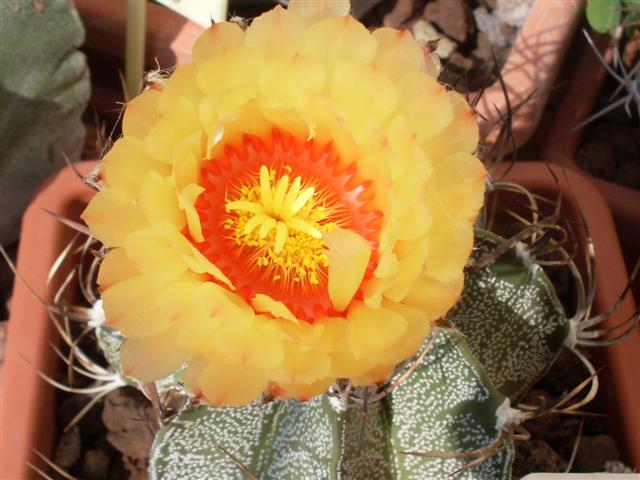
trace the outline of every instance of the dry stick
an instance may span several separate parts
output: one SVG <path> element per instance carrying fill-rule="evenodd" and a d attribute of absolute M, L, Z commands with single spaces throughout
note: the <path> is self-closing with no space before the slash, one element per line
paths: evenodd
<path fill-rule="evenodd" d="M 44 212 L 50 215 L 60 222 L 78 232 L 90 237 L 91 233 L 88 228 L 84 225 L 78 222 L 74 221 L 56 213 L 44 208 L 43 209 Z"/>
<path fill-rule="evenodd" d="M 554 224 L 557 219 L 557 215 L 553 215 L 542 219 L 536 224 L 533 224 L 525 228 L 499 245 L 491 252 L 485 255 L 476 261 L 470 263 L 469 268 L 473 271 L 479 270 L 492 263 L 498 258 L 509 250 L 519 242 L 532 235 L 532 233 L 543 229 Z"/>
<path fill-rule="evenodd" d="M 18 270 L 11 260 L 4 248 L 0 244 L 0 254 L 4 259 L 13 273 L 34 298 L 46 309 L 50 312 L 52 312 L 62 315 L 66 312 L 64 311 L 60 311 L 57 307 L 50 305 L 37 294 Z M 80 315 L 76 316 L 74 314 L 69 318 L 79 321 L 86 321 L 86 319 Z M 66 311 L 67 314 L 75 312 Z"/>
<path fill-rule="evenodd" d="M 112 388 L 101 392 L 95 396 L 73 417 L 68 424 L 64 427 L 63 432 L 66 432 L 75 426 L 100 400 L 107 395 L 121 386 L 122 385 L 116 385 Z"/>
<path fill-rule="evenodd" d="M 164 424 L 165 413 L 155 382 L 151 382 L 144 385 L 143 390 L 147 395 L 151 402 L 158 427 L 162 427 Z"/>
<path fill-rule="evenodd" d="M 37 450 L 33 448 L 33 452 L 40 458 L 47 463 L 49 467 L 53 469 L 57 473 L 63 477 L 68 480 L 78 480 L 55 463 L 49 459 L 43 454 Z M 33 466 L 31 467 L 36 469 Z"/>
<path fill-rule="evenodd" d="M 254 473 L 242 462 L 235 456 L 225 449 L 221 444 L 214 440 L 217 447 L 224 453 L 231 458 L 234 463 L 252 480 L 260 480 L 258 476 Z"/>
<path fill-rule="evenodd" d="M 33 470 L 43 478 L 47 480 L 57 480 L 55 479 L 54 479 L 42 470 L 34 465 L 34 464 L 28 461 L 25 464 Z"/>
<path fill-rule="evenodd" d="M 435 342 L 437 336 L 440 330 L 440 326 L 433 329 L 433 333 L 427 344 L 420 354 L 407 370 L 400 375 L 397 379 L 389 384 L 382 390 L 369 398 L 370 403 L 378 401 L 394 391 L 398 387 L 404 383 L 415 371 L 422 363 L 427 354 L 431 351 Z M 352 396 L 351 399 L 361 404 L 362 399 Z"/>
<path fill-rule="evenodd" d="M 62 390 L 69 393 L 96 394 L 113 387 L 110 385 L 103 385 L 96 387 L 90 387 L 82 388 L 70 387 L 59 382 L 50 377 L 42 372 L 31 363 L 24 355 L 20 354 L 21 358 L 34 369 L 35 372 L 49 384 Z"/>
<path fill-rule="evenodd" d="M 637 310 L 624 320 L 616 325 L 610 327 L 594 330 L 579 330 L 577 335 L 579 340 L 597 339 L 614 332 L 622 328 L 626 327 L 626 330 L 632 329 L 637 325 L 640 320 L 639 314 L 640 310 Z M 624 334 L 618 334 L 619 336 Z"/>
<path fill-rule="evenodd" d="M 629 278 L 629 281 L 616 301 L 616 302 L 605 311 L 580 323 L 580 328 L 583 330 L 600 323 L 607 318 L 617 310 L 631 290 L 633 283 L 640 272 L 640 258 L 636 263 Z"/>
<path fill-rule="evenodd" d="M 86 277 L 85 272 L 86 256 L 90 247 L 94 241 L 93 237 L 89 236 L 86 240 L 83 246 L 78 264 L 79 265 L 78 272 L 78 285 L 85 300 L 89 303 L 93 305 L 97 299 L 97 298 L 91 291 L 90 285 L 91 279 Z"/>
<path fill-rule="evenodd" d="M 460 452 L 429 451 L 400 451 L 401 454 L 431 458 L 458 459 L 467 458 L 480 456 L 493 450 L 504 440 L 506 434 L 504 431 L 500 431 L 497 437 L 488 445 L 472 451 Z"/>
<path fill-rule="evenodd" d="M 111 381 L 115 379 L 117 374 L 100 375 L 90 371 L 86 368 L 82 368 L 76 365 L 72 365 L 73 370 L 82 375 L 88 378 L 99 381 Z M 68 361 L 67 355 L 63 354 L 61 350 L 52 342 L 48 342 L 50 347 L 52 348 L 58 357 L 60 357 L 66 364 Z"/>
<path fill-rule="evenodd" d="M 76 349 L 80 349 L 79 344 L 82 339 L 87 335 L 95 330 L 95 327 L 89 327 L 85 329 L 73 340 L 71 345 L 69 345 L 69 352 L 67 360 L 68 360 L 68 365 L 73 365 L 73 360 L 75 357 L 74 353 Z M 70 381 L 70 387 L 72 384 Z"/>

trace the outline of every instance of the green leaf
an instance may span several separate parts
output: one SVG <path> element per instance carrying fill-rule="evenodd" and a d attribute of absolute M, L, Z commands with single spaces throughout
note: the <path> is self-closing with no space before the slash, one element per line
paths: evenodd
<path fill-rule="evenodd" d="M 3 208 L 3 214 L 0 218 L 0 244 L 7 244 L 17 239 L 21 216 L 34 191 L 44 178 L 65 165 L 64 154 L 73 161 L 79 159 L 84 139 L 84 130 L 81 119 L 90 91 L 89 75 L 84 55 L 77 50 L 84 40 L 84 31 L 76 11 L 69 1 L 38 0 L 11 0 L 0 2 L 0 16 L 2 23 L 0 43 L 0 103 L 2 110 L 0 117 L 0 144 L 2 148 L 0 159 L 0 204 Z"/>
<path fill-rule="evenodd" d="M 586 16 L 589 23 L 596 32 L 602 33 L 611 32 L 620 23 L 621 15 L 621 4 L 620 0 L 589 0 L 586 9 Z"/>
<path fill-rule="evenodd" d="M 479 270 L 466 273 L 465 287 L 460 301 L 447 316 L 464 335 L 469 348 L 482 364 L 492 383 L 503 394 L 514 400 L 519 399 L 539 377 L 545 373 L 557 356 L 569 331 L 568 320 L 551 282 L 538 264 L 530 264 L 524 245 L 520 244 L 499 257 L 494 263 Z M 492 251 L 505 240 L 487 232 L 477 231 L 473 257 L 477 259 Z"/>
<path fill-rule="evenodd" d="M 150 461 L 151 477 L 164 480 L 227 479 L 245 479 L 241 464 L 262 480 L 311 478 L 316 479 L 418 479 L 443 478 L 464 466 L 468 459 L 434 459 L 408 455 L 405 451 L 435 451 L 458 452 L 484 448 L 496 438 L 496 409 L 506 400 L 490 383 L 482 368 L 459 336 L 450 332 L 440 332 L 431 351 L 413 374 L 388 397 L 369 404 L 365 416 L 361 405 L 350 399 L 344 406 L 337 398 L 324 396 L 302 403 L 296 401 L 274 402 L 264 405 L 257 403 L 241 408 L 199 407 L 181 414 L 159 432 L 155 440 Z M 509 442 L 508 448 L 475 468 L 460 473 L 456 478 L 469 480 L 484 479 L 509 479 L 512 454 Z"/>

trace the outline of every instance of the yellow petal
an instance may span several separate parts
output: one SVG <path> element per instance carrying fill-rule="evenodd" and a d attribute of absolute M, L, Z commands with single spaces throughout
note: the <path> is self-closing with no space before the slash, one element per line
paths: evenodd
<path fill-rule="evenodd" d="M 205 141 L 206 139 L 202 132 L 198 131 L 181 142 L 176 145 L 173 156 L 173 168 L 171 174 L 172 179 L 175 186 L 178 191 L 182 191 L 186 186 L 194 183 L 198 183 L 199 177 L 201 159 L 204 155 Z"/>
<path fill-rule="evenodd" d="M 357 359 L 351 351 L 340 351 L 335 353 L 331 357 L 332 362 L 331 367 L 330 376 L 336 378 L 356 378 L 365 374 L 375 366 L 377 359 L 373 356 L 358 358 Z"/>
<path fill-rule="evenodd" d="M 125 196 L 110 189 L 104 189 L 95 195 L 81 216 L 88 226 L 94 236 L 104 244 L 111 247 L 122 246 L 127 235 L 140 229 L 147 228 L 148 224 L 142 212 L 132 201 Z"/>
<path fill-rule="evenodd" d="M 175 339 L 178 329 L 174 327 L 159 335 L 145 338 L 126 338 L 120 349 L 120 358 L 124 375 L 135 378 L 143 383 L 148 383 L 162 379 L 176 372 L 191 356 L 189 352 L 180 348 L 175 345 Z"/>
<path fill-rule="evenodd" d="M 170 78 L 166 80 L 162 88 L 158 104 L 161 114 L 165 114 L 175 107 L 179 101 L 188 100 L 194 108 L 198 105 L 202 95 L 202 91 L 200 90 L 196 81 L 196 76 L 200 65 L 196 62 L 177 66 L 172 73 Z"/>
<path fill-rule="evenodd" d="M 255 311 L 259 313 L 267 313 L 276 318 L 281 318 L 286 319 L 296 324 L 300 322 L 283 303 L 275 300 L 269 296 L 264 294 L 258 294 L 252 299 L 251 303 Z"/>
<path fill-rule="evenodd" d="M 345 118 L 352 130 L 356 132 L 369 121 L 373 120 L 379 124 L 383 124 L 394 111 L 398 102 L 398 94 L 395 87 L 389 78 L 371 64 L 360 62 L 340 61 L 336 62 L 331 82 L 330 93 L 341 116 Z"/>
<path fill-rule="evenodd" d="M 197 398 L 201 398 L 203 396 L 198 381 L 202 372 L 210 363 L 207 359 L 196 356 L 190 360 L 181 377 L 181 379 L 187 390 Z"/>
<path fill-rule="evenodd" d="M 371 254 L 371 247 L 366 239 L 355 232 L 337 227 L 323 236 L 328 248 L 327 255 L 329 265 L 328 270 L 328 291 L 333 307 L 338 311 L 343 311 L 349 304 L 362 282 Z"/>
<path fill-rule="evenodd" d="M 179 277 L 187 270 L 187 266 L 159 233 L 152 229 L 144 229 L 135 232 L 127 236 L 125 243 L 125 248 L 128 256 L 136 266 L 142 275 L 146 276 L 149 282 L 155 283 L 159 285 L 165 284 Z"/>
<path fill-rule="evenodd" d="M 295 399 L 299 401 L 307 401 L 323 393 L 329 389 L 334 382 L 334 378 L 328 378 L 309 384 L 300 383 L 296 384 L 278 384 L 275 388 L 271 389 L 278 399 L 283 400 Z"/>
<path fill-rule="evenodd" d="M 204 238 L 202 232 L 200 218 L 198 213 L 195 208 L 195 203 L 200 195 L 206 188 L 196 184 L 187 185 L 180 193 L 178 198 L 180 209 L 184 211 L 190 235 L 197 242 L 203 242 Z"/>
<path fill-rule="evenodd" d="M 177 145 L 199 129 L 199 123 L 195 107 L 188 99 L 181 97 L 176 100 L 172 108 L 163 114 L 150 130 L 144 140 L 146 150 L 154 159 L 168 164 L 172 163 L 174 149 Z"/>
<path fill-rule="evenodd" d="M 139 275 L 140 273 L 133 262 L 129 258 L 124 248 L 114 248 L 109 251 L 101 262 L 97 280 L 98 285 L 104 290 L 117 283 Z"/>
<path fill-rule="evenodd" d="M 105 185 L 126 194 L 132 200 L 137 198 L 143 181 L 147 174 L 152 171 L 157 171 L 163 174 L 167 173 L 168 167 L 152 159 L 146 152 L 142 141 L 134 137 L 124 137 L 116 141 L 102 161 L 102 167 Z"/>
<path fill-rule="evenodd" d="M 147 89 L 139 95 L 128 102 L 123 116 L 122 129 L 124 136 L 143 140 L 153 126 L 157 121 L 160 115 L 158 103 L 161 92 L 157 89 Z"/>
<path fill-rule="evenodd" d="M 242 47 L 240 48 L 232 48 L 224 51 L 207 61 L 203 62 L 197 75 L 197 81 L 200 88 L 206 95 L 217 96 L 233 88 L 250 85 L 257 85 L 257 83 L 264 59 L 263 53 L 259 49 Z"/>
<path fill-rule="evenodd" d="M 288 4 L 288 10 L 296 13 L 302 17 L 312 22 L 331 17 L 344 16 L 348 14 L 350 10 L 350 0 L 290 0 Z"/>
<path fill-rule="evenodd" d="M 377 365 L 364 374 L 356 377 L 352 378 L 352 384 L 357 387 L 360 386 L 369 386 L 383 383 L 391 377 L 394 371 L 394 365 Z"/>
<path fill-rule="evenodd" d="M 464 152 L 459 152 L 438 163 L 429 182 L 430 188 L 429 203 L 436 202 L 451 216 L 465 220 L 474 221 L 484 201 L 485 182 L 487 174 L 483 164 L 477 157 Z"/>
<path fill-rule="evenodd" d="M 173 226 L 169 222 L 165 222 L 157 227 L 167 241 L 187 265 L 190 270 L 196 273 L 208 273 L 231 288 L 234 288 L 231 282 L 217 266 L 213 264 L 205 257 Z"/>
<path fill-rule="evenodd" d="M 176 344 L 180 347 L 198 356 L 205 357 L 212 351 L 212 347 L 217 331 L 222 324 L 221 320 L 210 316 L 210 312 L 198 305 L 194 305 L 186 309 L 176 321 L 181 328 L 175 339 Z"/>
<path fill-rule="evenodd" d="M 401 303 L 387 302 L 384 303 L 384 307 L 401 315 L 407 320 L 407 328 L 406 332 L 394 346 L 381 355 L 380 362 L 385 365 L 394 366 L 416 354 L 431 328 L 431 320 L 421 309 L 413 307 Z"/>
<path fill-rule="evenodd" d="M 278 4 L 276 7 L 255 18 L 245 32 L 245 46 L 250 47 L 259 48 L 265 52 L 267 58 L 278 57 L 284 57 L 292 55 L 298 51 L 302 43 L 305 31 L 305 21 L 296 13 L 285 9 Z"/>
<path fill-rule="evenodd" d="M 429 253 L 426 261 L 425 272 L 431 277 L 442 282 L 450 282 L 459 276 L 467 261 L 473 246 L 473 228 L 469 223 L 449 216 L 444 212 L 434 217 L 434 223 L 438 223 L 438 228 L 431 229 L 429 236 L 430 242 Z M 447 252 L 444 256 L 442 252 Z"/>
<path fill-rule="evenodd" d="M 398 256 L 398 273 L 389 284 L 384 293 L 385 297 L 395 302 L 402 301 L 415 282 L 418 277 L 423 270 L 429 250 L 429 239 L 425 237 L 416 241 L 408 242 L 399 241 L 396 245 L 396 253 Z"/>
<path fill-rule="evenodd" d="M 339 17 L 330 17 L 319 21 L 307 29 L 303 43 L 302 54 L 317 59 L 330 66 L 339 60 L 351 60 L 369 62 L 374 58 L 377 46 L 377 42 L 362 24 L 352 17 L 348 15 Z"/>
<path fill-rule="evenodd" d="M 377 66 L 392 80 L 399 80 L 409 70 L 422 71 L 426 70 L 425 63 L 425 58 L 423 47 L 418 44 L 409 30 L 399 30 L 386 27 L 377 29 L 372 34 L 378 43 L 378 48 L 373 62 Z"/>
<path fill-rule="evenodd" d="M 267 386 L 267 382 L 264 378 L 262 371 L 254 368 L 212 361 L 201 371 L 197 381 L 200 390 L 207 402 L 215 406 L 232 406 L 237 407 L 246 405 L 257 398 Z"/>
<path fill-rule="evenodd" d="M 220 319 L 225 323 L 239 331 L 244 331 L 248 329 L 253 325 L 254 315 L 253 311 L 243 298 L 219 285 L 208 281 L 200 286 L 197 293 L 197 299 L 200 305 L 204 306 L 213 316 Z M 267 332 L 266 327 L 263 331 Z"/>
<path fill-rule="evenodd" d="M 119 329 L 125 337 L 133 338 L 154 336 L 163 332 L 171 325 L 170 319 L 163 310 L 156 305 L 155 301 L 160 291 L 144 276 L 137 276 L 115 284 L 102 293 L 103 305 L 108 326 Z"/>
<path fill-rule="evenodd" d="M 169 223 L 177 230 L 182 230 L 186 223 L 184 212 L 180 210 L 176 191 L 169 181 L 155 172 L 151 172 L 143 182 L 140 194 L 140 207 L 150 224 L 157 228 L 165 222 Z"/>
<path fill-rule="evenodd" d="M 402 315 L 387 309 L 371 309 L 361 302 L 356 302 L 349 310 L 347 317 L 349 324 L 348 332 L 351 350 L 355 358 L 359 359 L 375 354 L 381 353 L 395 344 L 405 332 L 407 327 L 407 321 Z"/>
<path fill-rule="evenodd" d="M 400 95 L 398 110 L 402 111 L 416 133 L 416 139 L 419 144 L 434 138 L 438 135 L 443 133 L 446 127 L 451 124 L 454 119 L 454 107 L 451 98 L 444 85 L 438 83 L 436 79 L 424 73 L 414 72 L 409 72 L 398 81 L 397 90 Z M 443 135 L 440 141 L 444 143 L 449 143 L 449 138 Z M 426 149 L 427 154 L 431 153 Z"/>
<path fill-rule="evenodd" d="M 326 76 L 326 69 L 322 63 L 311 58 L 296 55 L 289 58 L 278 58 L 265 64 L 260 74 L 259 83 L 259 93 L 261 97 L 276 99 L 291 104 L 295 101 L 302 102 L 301 96 L 305 94 L 322 92 L 325 86 Z"/>
<path fill-rule="evenodd" d="M 424 274 L 420 275 L 403 301 L 405 304 L 419 308 L 429 320 L 434 320 L 445 315 L 448 310 L 458 301 L 462 291 L 464 280 L 464 276 L 461 269 L 458 276 L 446 282 L 441 282 Z"/>
<path fill-rule="evenodd" d="M 325 331 L 324 325 L 316 323 L 312 324 L 305 322 L 294 323 L 289 320 L 279 318 L 274 321 L 281 337 L 288 342 L 304 348 L 311 347 L 319 349 L 323 351 L 328 351 L 322 347 L 321 339 Z"/>
<path fill-rule="evenodd" d="M 343 350 L 347 344 L 345 337 L 348 326 L 348 323 L 344 317 L 325 317 L 317 320 L 314 325 L 323 327 L 322 333 L 314 347 L 328 353 L 333 353 L 340 350 Z"/>
<path fill-rule="evenodd" d="M 479 140 L 479 130 L 474 110 L 470 108 L 463 96 L 456 92 L 446 92 L 453 109 L 453 118 L 448 125 L 435 136 L 421 141 L 425 151 L 434 164 L 452 154 L 459 152 L 474 153 L 477 147 Z"/>
<path fill-rule="evenodd" d="M 284 352 L 282 340 L 278 336 L 274 326 L 257 316 L 255 323 L 250 330 L 238 330 L 234 325 L 223 325 L 216 334 L 215 343 L 217 351 L 233 363 L 267 370 L 275 368 L 282 363 Z"/>
<path fill-rule="evenodd" d="M 324 379 L 329 375 L 331 364 L 330 358 L 326 353 L 315 350 L 304 350 L 289 344 L 285 349 L 286 353 L 281 366 L 277 369 L 269 373 L 269 378 L 277 383 L 286 385 L 305 384 L 310 384 Z"/>
<path fill-rule="evenodd" d="M 206 30 L 201 35 L 194 44 L 192 50 L 192 58 L 194 62 L 207 60 L 217 54 L 226 49 L 240 47 L 244 41 L 244 32 L 237 24 L 228 22 L 223 22 L 219 23 L 214 23 Z"/>

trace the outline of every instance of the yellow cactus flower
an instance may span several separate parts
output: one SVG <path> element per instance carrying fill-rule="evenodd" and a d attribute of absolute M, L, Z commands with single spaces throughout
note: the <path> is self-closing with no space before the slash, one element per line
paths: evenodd
<path fill-rule="evenodd" d="M 414 355 L 434 320 L 445 314 L 457 301 L 463 284 L 463 269 L 473 245 L 473 222 L 483 201 L 485 170 L 474 154 L 479 139 L 474 113 L 461 96 L 436 81 L 438 65 L 409 32 L 383 28 L 371 32 L 350 15 L 347 0 L 321 1 L 290 0 L 288 9 L 277 7 L 254 20 L 246 30 L 233 23 L 213 24 L 194 45 L 192 62 L 177 67 L 170 78 L 127 103 L 122 136 L 102 161 L 102 187 L 82 215 L 92 232 L 109 250 L 101 266 L 98 278 L 108 325 L 120 330 L 125 338 L 121 353 L 124 371 L 146 383 L 164 377 L 186 363 L 184 382 L 203 401 L 217 405 L 244 405 L 266 391 L 280 398 L 308 399 L 325 391 L 337 378 L 349 378 L 358 386 L 386 381 L 398 363 Z"/>

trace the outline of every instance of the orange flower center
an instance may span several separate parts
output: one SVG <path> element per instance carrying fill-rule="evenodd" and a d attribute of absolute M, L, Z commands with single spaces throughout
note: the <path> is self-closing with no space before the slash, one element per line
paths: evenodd
<path fill-rule="evenodd" d="M 270 137 L 262 138 L 246 135 L 235 145 L 226 145 L 219 156 L 202 163 L 200 183 L 205 189 L 195 204 L 202 226 L 203 242 L 191 241 L 208 259 L 217 265 L 234 284 L 239 294 L 249 301 L 257 294 L 264 294 L 285 304 L 296 317 L 311 322 L 319 315 L 334 314 L 327 292 L 328 264 L 323 234 L 337 226 L 357 232 L 369 241 L 374 252 L 377 244 L 382 214 L 370 207 L 369 200 L 373 192 L 369 182 L 358 181 L 355 163 L 340 169 L 340 160 L 332 144 L 319 146 L 312 140 L 301 140 L 275 129 Z M 376 261 L 373 257 L 367 275 L 373 271 Z"/>

